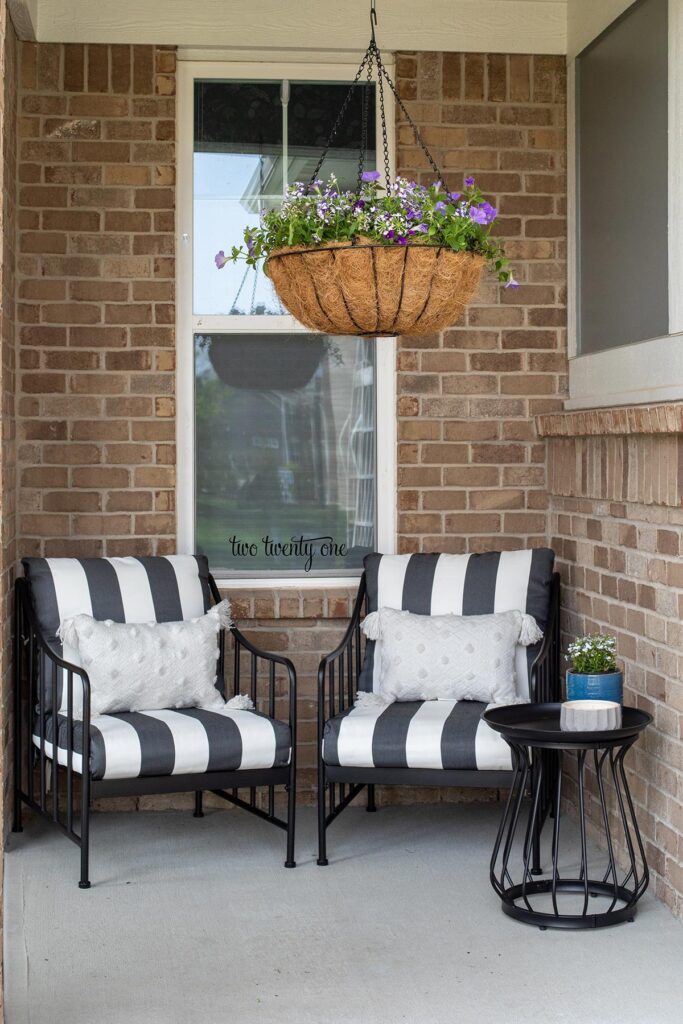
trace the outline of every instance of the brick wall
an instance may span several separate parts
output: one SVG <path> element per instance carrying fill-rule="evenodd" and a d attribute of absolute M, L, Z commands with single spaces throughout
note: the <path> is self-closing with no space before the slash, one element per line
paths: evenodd
<path fill-rule="evenodd" d="M 565 86 L 563 57 L 420 53 L 397 55 L 398 89 L 451 189 L 457 189 L 470 172 L 502 215 L 494 230 L 503 238 L 521 288 L 505 290 L 487 276 L 475 301 L 458 324 L 441 335 L 400 340 L 398 383 L 399 464 L 399 547 L 401 551 L 475 551 L 494 547 L 540 546 L 546 539 L 545 449 L 535 433 L 533 415 L 559 408 L 566 388 L 565 300 Z M 428 183 L 435 177 L 408 126 L 399 115 L 397 164 L 401 175 Z"/>
<path fill-rule="evenodd" d="M 16 39 L 4 0 L 0 1 L 0 194 L 2 198 L 0 209 L 0 234 L 3 240 L 0 255 L 0 298 L 2 311 L 0 321 L 0 627 L 0 775 L 3 784 L 0 793 L 0 892 L 3 878 L 2 852 L 10 821 L 12 774 L 10 768 L 12 753 L 11 737 L 12 715 L 12 590 L 16 557 L 16 456 L 15 433 L 15 279 L 16 135 Z M 0 957 L 0 1019 L 2 1015 L 2 970 Z M 2 939 L 2 908 L 0 908 L 0 947 Z"/>
<path fill-rule="evenodd" d="M 548 465 L 550 500 L 550 531 L 563 579 L 564 637 L 601 630 L 615 635 L 625 678 L 625 702 L 652 713 L 654 721 L 626 758 L 626 766 L 653 877 L 654 892 L 683 917 L 683 626 L 683 507 L 683 405 L 596 411 L 540 418 L 540 430 L 548 436 Z M 601 826 L 593 779 L 587 810 L 599 833 Z M 570 803 L 576 804 L 576 792 L 569 790 Z"/>
<path fill-rule="evenodd" d="M 20 65 L 18 307 L 20 370 L 18 418 L 21 554 L 100 555 L 164 553 L 173 550 L 175 530 L 174 309 L 175 54 L 172 50 L 149 46 L 62 45 L 22 43 Z"/>
<path fill-rule="evenodd" d="M 161 48 L 23 44 L 21 58 L 19 307 L 21 370 L 19 415 L 22 554 L 104 554 L 165 552 L 174 545 L 174 348 L 173 321 L 174 53 Z M 400 549 L 457 550 L 539 543 L 545 540 L 544 462 L 529 416 L 556 408 L 564 385 L 563 149 L 564 93 L 561 58 L 405 54 L 398 59 L 399 87 L 454 188 L 470 170 L 504 213 L 503 230 L 522 287 L 513 294 L 487 281 L 467 320 L 442 336 L 401 340 L 399 360 Z M 349 592 L 320 592 L 233 595 L 241 626 L 262 644 L 290 653 L 299 671 L 301 781 L 304 799 L 313 795 L 315 679 L 319 657 L 337 643 L 349 612 Z M 399 167 L 413 177 L 427 174 L 399 121 Z"/>

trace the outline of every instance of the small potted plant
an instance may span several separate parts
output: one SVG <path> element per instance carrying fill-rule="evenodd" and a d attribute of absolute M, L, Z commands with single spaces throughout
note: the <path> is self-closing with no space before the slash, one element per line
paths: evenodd
<path fill-rule="evenodd" d="M 605 700 L 623 703 L 623 672 L 616 667 L 616 640 L 614 636 L 597 633 L 577 637 L 568 645 L 566 660 L 572 664 L 566 675 L 566 692 L 567 700 Z"/>

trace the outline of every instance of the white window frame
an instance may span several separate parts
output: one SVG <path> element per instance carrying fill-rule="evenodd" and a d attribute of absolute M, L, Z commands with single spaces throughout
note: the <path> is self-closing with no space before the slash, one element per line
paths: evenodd
<path fill-rule="evenodd" d="M 595 353 L 579 355 L 577 341 L 577 215 L 575 69 L 576 55 L 632 4 L 632 0 L 622 0 L 619 10 L 601 0 L 605 18 L 595 22 L 591 39 L 577 35 L 577 42 L 570 52 L 568 63 L 568 108 L 567 113 L 568 149 L 568 323 L 569 399 L 564 403 L 567 410 L 673 401 L 683 399 L 683 289 L 679 286 L 683 275 L 683 182 L 679 171 L 683 161 L 683 4 L 678 0 L 669 0 L 668 85 L 668 219 L 669 331 L 667 335 L 614 347 Z"/>
<path fill-rule="evenodd" d="M 193 310 L 193 92 L 195 79 L 212 78 L 230 80 L 257 79 L 278 79 L 334 81 L 353 81 L 357 64 L 336 63 L 326 55 L 325 62 L 313 63 L 308 60 L 279 62 L 180 60 L 177 72 L 177 164 L 176 218 L 177 250 L 176 372 L 177 498 L 177 546 L 180 553 L 193 553 L 195 540 L 195 508 L 194 333 L 227 331 L 228 316 L 196 315 Z M 376 345 L 376 426 L 377 550 L 393 554 L 396 545 L 397 443 L 396 392 L 396 338 L 380 338 Z M 353 585 L 354 576 L 281 576 L 237 577 L 219 573 L 216 578 L 235 588 L 264 589 L 268 588 L 319 589 Z M 233 316 L 233 331 L 307 332 L 292 316 Z M 385 93 L 388 138 L 393 165 L 394 143 L 394 106 Z M 378 124 L 377 139 L 382 139 Z"/>

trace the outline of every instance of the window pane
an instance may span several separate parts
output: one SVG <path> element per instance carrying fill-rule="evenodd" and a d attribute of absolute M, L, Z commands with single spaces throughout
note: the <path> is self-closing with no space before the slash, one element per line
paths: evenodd
<path fill-rule="evenodd" d="M 295 335 L 196 334 L 195 339 L 196 436 L 196 547 L 208 556 L 212 569 L 243 575 L 283 573 L 341 575 L 361 568 L 363 556 L 375 548 L 375 400 L 374 341 L 362 338 Z"/>
<path fill-rule="evenodd" d="M 350 83 L 292 82 L 291 87 L 288 124 L 289 166 L 289 181 L 309 180 L 328 138 L 339 111 L 348 93 Z M 343 122 L 339 127 L 319 174 L 320 179 L 326 180 L 332 172 L 336 174 L 342 188 L 354 188 L 357 181 L 359 153 L 361 141 L 361 121 L 364 98 L 367 90 L 368 117 L 367 150 L 364 167 L 371 170 L 375 165 L 375 85 L 359 84 L 353 92 Z"/>
<path fill-rule="evenodd" d="M 242 244 L 244 228 L 258 223 L 261 211 L 279 205 L 287 182 L 309 180 L 349 87 L 349 83 L 196 81 L 194 103 L 194 251 L 193 310 L 198 315 L 269 315 L 285 313 L 266 275 L 243 264 L 229 264 L 218 273 L 212 260 L 215 253 Z M 356 88 L 343 122 L 320 172 L 324 178 L 334 171 L 344 187 L 353 187 L 357 174 L 364 86 Z M 374 86 L 368 88 L 368 130 L 366 167 L 374 166 L 375 127 Z"/>

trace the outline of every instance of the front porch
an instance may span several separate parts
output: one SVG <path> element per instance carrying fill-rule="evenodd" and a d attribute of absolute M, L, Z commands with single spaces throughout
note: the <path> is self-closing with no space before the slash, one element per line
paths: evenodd
<path fill-rule="evenodd" d="M 94 868 L 101 882 L 84 894 L 73 885 L 73 850 L 59 835 L 34 820 L 13 842 L 6 869 L 6 1011 L 9 1024 L 66 1020 L 104 1024 L 181 1024 L 194 1019 L 210 1024 L 238 1021 L 242 1024 L 385 1024 L 399 1020 L 417 1024 L 468 1024 L 479 1021 L 531 1024 L 564 1021 L 678 1024 L 683 994 L 681 926 L 650 892 L 641 900 L 635 924 L 577 933 L 528 928 L 504 916 L 488 881 L 488 861 L 502 805 L 492 802 L 384 808 L 368 816 L 362 806 L 349 809 L 332 827 L 334 853 L 328 870 L 316 867 L 315 818 L 311 810 L 302 811 L 296 868 L 283 881 L 279 834 L 239 811 L 209 812 L 203 820 L 173 811 L 138 814 L 118 811 L 94 816 Z M 578 848 L 568 844 L 564 866 L 576 869 Z"/>

